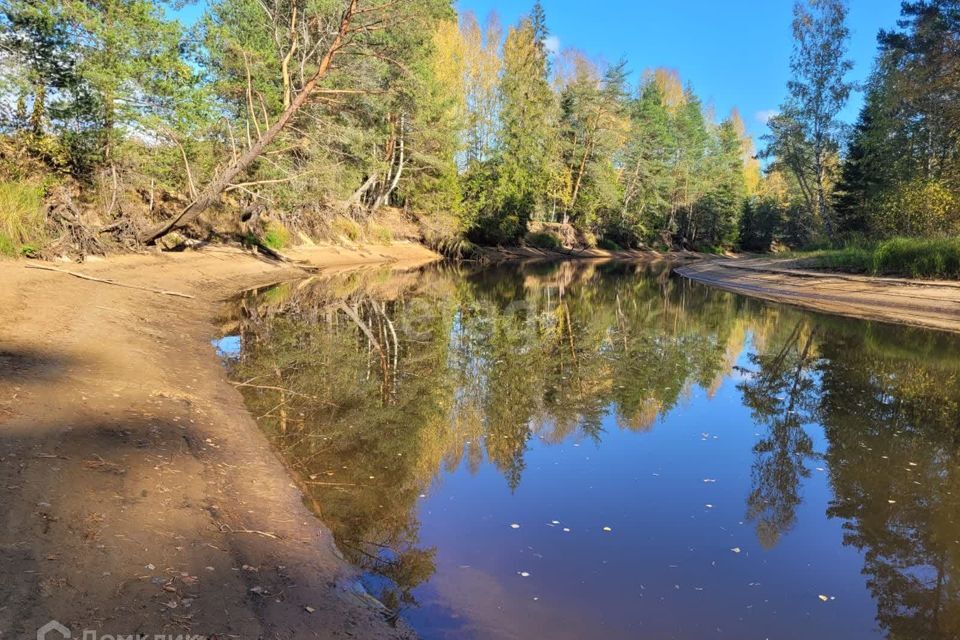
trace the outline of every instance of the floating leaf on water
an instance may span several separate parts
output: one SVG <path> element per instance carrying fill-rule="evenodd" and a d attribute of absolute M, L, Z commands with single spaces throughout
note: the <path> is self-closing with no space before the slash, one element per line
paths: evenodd
<path fill-rule="evenodd" d="M 707 478 L 702 481 L 705 483 L 715 483 L 717 479 Z"/>
<path fill-rule="evenodd" d="M 610 532 L 613 530 L 608 526 L 604 526 L 602 530 L 605 532 Z"/>
<path fill-rule="evenodd" d="M 556 525 L 560 524 L 560 521 L 556 520 L 552 520 L 551 523 L 551 524 Z"/>
<path fill-rule="evenodd" d="M 564 527 L 562 530 L 565 532 L 570 532 L 571 530 L 570 528 Z"/>
<path fill-rule="evenodd" d="M 895 504 L 896 502 L 896 501 L 892 499 L 888 499 L 887 503 L 888 502 L 890 504 Z"/>
<path fill-rule="evenodd" d="M 530 573 L 525 571 L 520 571 L 522 572 L 518 572 L 518 576 L 519 575 L 522 577 L 529 577 L 530 575 Z"/>
<path fill-rule="evenodd" d="M 705 507 L 709 509 L 713 508 L 713 505 L 708 503 L 709 504 L 705 504 Z"/>
<path fill-rule="evenodd" d="M 738 547 L 733 547 L 735 548 L 731 548 L 730 550 L 735 553 L 740 553 L 741 551 L 742 550 Z"/>
<path fill-rule="evenodd" d="M 513 523 L 509 526 L 513 529 L 519 529 L 520 527 L 521 526 L 517 523 Z"/>
<path fill-rule="evenodd" d="M 821 601 L 826 602 L 830 599 L 828 596 L 821 594 L 817 596 Z"/>

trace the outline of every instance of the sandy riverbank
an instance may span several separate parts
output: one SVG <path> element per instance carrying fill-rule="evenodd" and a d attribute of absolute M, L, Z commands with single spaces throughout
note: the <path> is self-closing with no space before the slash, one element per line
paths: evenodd
<path fill-rule="evenodd" d="M 223 248 L 177 254 L 124 256 L 86 264 L 54 266 L 137 286 L 172 290 L 195 297 L 184 298 L 78 279 L 61 273 L 29 269 L 26 261 L 0 261 L 0 567 L 0 639 L 34 637 L 36 629 L 53 618 L 69 626 L 77 638 L 85 628 L 113 635 L 169 633 L 251 638 L 385 638 L 406 636 L 406 629 L 391 627 L 374 601 L 355 590 L 351 569 L 339 557 L 327 529 L 301 504 L 301 497 L 226 377 L 210 343 L 223 300 L 245 287 L 302 276 L 303 270 L 266 261 L 237 250 Z M 437 256 L 417 245 L 401 243 L 373 249 L 319 247 L 295 251 L 293 257 L 327 268 L 394 262 L 400 267 L 430 261 Z"/>
<path fill-rule="evenodd" d="M 853 275 L 791 268 L 790 263 L 773 259 L 707 259 L 676 268 L 676 273 L 696 281 L 738 293 L 777 302 L 792 304 L 819 311 L 854 317 L 960 332 L 960 282 L 914 280 Z"/>

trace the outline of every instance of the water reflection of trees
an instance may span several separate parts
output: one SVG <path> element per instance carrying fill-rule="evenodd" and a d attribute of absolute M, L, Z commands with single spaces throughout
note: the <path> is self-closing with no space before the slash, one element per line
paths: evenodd
<path fill-rule="evenodd" d="M 553 443 L 569 437 L 601 438 L 604 415 L 614 411 L 625 428 L 645 429 L 678 402 L 693 384 L 709 385 L 722 378 L 730 363 L 730 343 L 743 341 L 744 327 L 734 321 L 736 298 L 672 280 L 667 271 L 570 263 L 557 266 L 463 272 L 435 269 L 400 275 L 369 272 L 283 285 L 244 297 L 234 320 L 244 348 L 231 367 L 251 407 L 351 560 L 386 578 L 379 595 L 395 608 L 414 603 L 410 591 L 433 572 L 433 550 L 419 547 L 415 504 L 441 468 L 451 470 L 463 463 L 475 471 L 485 459 L 497 467 L 511 489 L 521 483 L 526 449 L 534 436 Z"/>
<path fill-rule="evenodd" d="M 812 369 L 816 361 L 815 332 L 803 319 L 779 325 L 791 329 L 785 337 L 775 336 L 771 341 L 776 347 L 770 351 L 758 351 L 748 356 L 754 369 L 749 371 L 747 380 L 739 385 L 745 405 L 751 409 L 755 422 L 766 429 L 754 447 L 755 459 L 752 471 L 752 488 L 747 500 L 747 518 L 756 523 L 757 537 L 766 548 L 772 547 L 793 525 L 796 519 L 796 508 L 801 504 L 800 489 L 801 479 L 810 476 L 805 462 L 814 456 L 813 442 L 803 425 L 815 420 L 817 397 Z"/>
<path fill-rule="evenodd" d="M 864 574 L 877 603 L 878 621 L 891 638 L 947 639 L 960 637 L 960 408 L 958 353 L 951 340 L 937 334 L 877 329 L 872 335 L 833 333 L 822 340 L 823 357 L 821 404 L 822 420 L 830 446 L 827 454 L 835 495 L 828 514 L 844 519 L 844 541 L 864 552 Z"/>
<path fill-rule="evenodd" d="M 867 585 L 876 600 L 878 623 L 890 638 L 948 639 L 960 637 L 960 406 L 960 352 L 955 339 L 941 334 L 834 320 L 804 317 L 788 328 L 766 333 L 764 345 L 750 358 L 752 366 L 746 381 L 740 385 L 745 404 L 752 408 L 756 421 L 767 428 L 755 448 L 753 488 L 748 500 L 748 515 L 757 521 L 757 532 L 763 544 L 771 545 L 794 524 L 806 462 L 813 454 L 812 443 L 802 425 L 819 422 L 827 439 L 826 460 L 834 495 L 827 515 L 843 519 L 844 543 L 862 551 Z"/>
<path fill-rule="evenodd" d="M 956 580 L 960 549 L 959 389 L 956 342 L 933 334 L 826 319 L 753 302 L 670 278 L 668 272 L 625 266 L 568 263 L 560 266 L 461 271 L 448 268 L 389 275 L 374 272 L 281 286 L 244 298 L 236 315 L 243 353 L 231 366 L 250 404 L 349 559 L 383 577 L 378 595 L 395 609 L 415 603 L 410 591 L 433 574 L 435 551 L 418 544 L 417 501 L 441 471 L 492 463 L 512 489 L 521 483 L 531 437 L 555 443 L 570 437 L 602 439 L 605 415 L 614 414 L 620 429 L 647 430 L 697 385 L 713 393 L 730 374 L 748 339 L 753 348 L 737 387 L 759 430 L 746 509 L 764 546 L 773 546 L 793 525 L 815 452 L 807 428 L 821 422 L 828 440 L 826 454 L 834 496 L 828 515 L 844 519 L 845 542 L 863 551 L 868 584 L 877 602 L 879 623 L 893 637 L 951 638 L 960 636 L 960 611 Z"/>

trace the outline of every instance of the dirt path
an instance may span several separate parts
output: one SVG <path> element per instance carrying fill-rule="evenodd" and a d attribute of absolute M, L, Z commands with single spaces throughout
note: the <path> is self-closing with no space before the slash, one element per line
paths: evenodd
<path fill-rule="evenodd" d="M 849 316 L 960 332 L 960 283 L 948 281 L 925 281 L 828 273 L 784 267 L 782 261 L 763 259 L 737 260 L 709 259 L 677 268 L 675 272 L 693 280 L 738 293 L 778 302 L 793 304 L 815 310 Z"/>
<path fill-rule="evenodd" d="M 235 390 L 226 379 L 210 343 L 223 300 L 244 287 L 301 276 L 304 272 L 263 261 L 239 251 L 221 249 L 192 253 L 124 257 L 96 263 L 56 266 L 135 285 L 176 290 L 196 297 L 185 299 L 83 280 L 59 273 L 27 269 L 24 262 L 0 261 L 0 631 L 1 639 L 35 638 L 37 628 L 53 619 L 67 625 L 78 639 L 86 628 L 110 635 L 196 634 L 221 638 L 400 638 L 409 632 L 391 627 L 374 601 L 356 589 L 352 573 L 338 555 L 328 531 L 310 514 Z M 299 252 L 297 257 L 329 267 L 397 259 L 425 261 L 433 256 L 412 244 L 370 250 L 318 249 Z"/>

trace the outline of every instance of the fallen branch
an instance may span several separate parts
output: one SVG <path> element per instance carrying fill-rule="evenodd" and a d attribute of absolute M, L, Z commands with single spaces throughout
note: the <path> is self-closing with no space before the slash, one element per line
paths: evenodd
<path fill-rule="evenodd" d="M 256 141 L 252 143 L 246 152 L 229 165 L 193 199 L 190 203 L 171 219 L 141 234 L 139 240 L 146 244 L 151 244 L 171 231 L 189 225 L 205 210 L 219 201 L 221 193 L 234 182 L 235 178 L 245 173 L 254 162 L 267 148 L 303 106 L 313 95 L 317 86 L 330 69 L 335 57 L 349 41 L 351 23 L 358 8 L 359 0 L 351 0 L 341 17 L 339 29 L 335 32 L 328 48 L 319 61 L 315 71 L 273 124 L 268 124 L 268 129 L 261 133 L 258 129 Z M 250 89 L 250 80 L 248 75 L 248 104 L 251 100 Z M 256 125 L 256 120 L 252 104 L 248 105 Z"/>
<path fill-rule="evenodd" d="M 214 521 L 221 533 L 235 533 L 254 534 L 273 539 L 280 540 L 280 537 L 274 533 L 260 530 L 242 529 L 235 529 L 226 523 Z"/>
<path fill-rule="evenodd" d="M 195 296 L 178 292 L 159 289 L 137 285 L 122 283 L 111 280 L 98 278 L 60 268 L 45 265 L 33 264 L 27 264 L 25 268 L 32 269 L 37 269 L 57 272 L 62 273 L 86 280 L 128 288 L 146 291 L 159 294 L 191 299 L 195 299 Z"/>
<path fill-rule="evenodd" d="M 230 381 L 230 384 L 239 387 L 246 387 L 258 389 L 279 391 L 311 399 L 316 399 L 316 396 L 309 395 L 301 393 L 281 387 L 268 385 L 263 385 L 251 384 L 247 382 L 236 382 Z"/>

